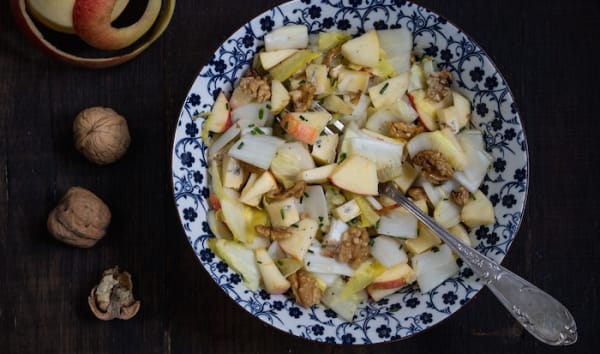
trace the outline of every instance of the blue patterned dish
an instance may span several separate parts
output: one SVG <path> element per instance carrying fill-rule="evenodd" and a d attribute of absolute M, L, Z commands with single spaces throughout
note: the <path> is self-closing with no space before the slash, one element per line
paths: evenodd
<path fill-rule="evenodd" d="M 194 119 L 200 112 L 209 111 L 220 89 L 230 93 L 234 84 L 248 67 L 262 44 L 262 35 L 286 23 L 303 23 L 312 31 L 342 30 L 357 34 L 373 28 L 378 29 L 405 27 L 413 32 L 416 52 L 431 55 L 439 66 L 453 72 L 458 89 L 470 99 L 474 108 L 473 123 L 484 132 L 486 147 L 495 160 L 481 188 L 495 206 L 496 224 L 473 230 L 470 236 L 479 251 L 497 261 L 503 260 L 519 227 L 527 193 L 527 147 L 524 132 L 511 94 L 503 78 L 482 49 L 461 31 L 441 17 L 421 7 L 406 1 L 392 0 L 297 0 L 276 7 L 260 15 L 242 27 L 223 43 L 197 77 L 185 100 L 177 124 L 172 155 L 172 172 L 175 200 L 183 227 L 189 241 L 203 266 L 228 296 L 259 319 L 285 332 L 316 341 L 349 344 L 368 344 L 400 339 L 413 335 L 446 319 L 477 294 L 483 285 L 459 259 L 460 273 L 424 295 L 416 287 L 407 289 L 376 302 L 366 302 L 359 308 L 355 321 L 350 323 L 340 319 L 336 313 L 321 306 L 304 309 L 284 295 L 270 295 L 263 291 L 251 292 L 242 285 L 240 276 L 234 272 L 207 247 L 207 240 L 212 236 L 206 221 L 208 199 L 206 147 L 200 138 L 201 120 Z"/>

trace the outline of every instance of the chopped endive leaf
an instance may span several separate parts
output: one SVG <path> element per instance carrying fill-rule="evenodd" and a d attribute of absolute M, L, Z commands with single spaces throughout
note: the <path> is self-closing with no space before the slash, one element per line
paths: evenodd
<path fill-rule="evenodd" d="M 336 31 L 331 32 L 320 32 L 318 35 L 318 50 L 325 51 L 330 49 L 341 45 L 352 38 L 348 33 Z"/>
<path fill-rule="evenodd" d="M 373 209 L 368 201 L 364 197 L 359 195 L 354 195 L 354 199 L 357 203 L 361 211 L 360 218 L 360 227 L 368 227 L 376 225 L 380 218 L 380 215 Z"/>
<path fill-rule="evenodd" d="M 300 50 L 273 68 L 269 71 L 273 79 L 281 82 L 286 80 L 294 74 L 302 69 L 309 63 L 313 60 L 319 57 L 322 54 L 317 52 L 312 52 L 309 50 Z"/>
<path fill-rule="evenodd" d="M 367 295 L 365 291 L 360 291 L 349 296 L 345 297 L 341 296 L 342 290 L 345 286 L 343 281 L 341 278 L 337 278 L 326 290 L 322 299 L 322 303 L 337 313 L 340 317 L 349 322 L 352 322 L 356 310 L 361 302 L 367 300 Z"/>
<path fill-rule="evenodd" d="M 265 135 L 245 135 L 240 138 L 239 142 L 235 143 L 228 152 L 229 155 L 237 159 L 260 168 L 263 169 L 268 169 L 274 157 L 277 150 L 284 142 L 282 139 L 276 137 Z"/>
<path fill-rule="evenodd" d="M 253 251 L 247 248 L 238 242 L 224 239 L 218 239 L 215 238 L 208 240 L 208 245 L 214 253 L 225 261 L 228 265 L 242 276 L 244 285 L 252 291 L 257 291 L 259 286 L 260 278 L 260 274 L 256 263 L 256 259 Z"/>
<path fill-rule="evenodd" d="M 343 298 L 347 298 L 352 295 L 357 293 L 365 288 L 370 284 L 380 275 L 385 271 L 385 267 L 378 262 L 374 259 L 368 259 L 359 266 L 359 267 L 350 278 L 342 290 L 341 297 Z"/>
<path fill-rule="evenodd" d="M 297 260 L 292 258 L 279 258 L 281 259 L 277 259 L 275 263 L 278 268 L 284 277 L 287 277 L 292 274 L 299 270 L 299 269 L 303 267 L 303 262 Z"/>

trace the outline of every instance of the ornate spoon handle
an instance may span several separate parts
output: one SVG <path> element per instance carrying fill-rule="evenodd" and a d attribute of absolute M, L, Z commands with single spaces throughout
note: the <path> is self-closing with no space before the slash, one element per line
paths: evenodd
<path fill-rule="evenodd" d="M 577 331 L 574 319 L 566 307 L 544 291 L 461 242 L 433 219 L 424 213 L 411 201 L 396 189 L 392 182 L 379 185 L 379 192 L 384 195 L 394 200 L 404 207 L 450 247 L 485 283 L 504 306 L 522 325 L 529 332 L 540 341 L 550 345 L 569 345 L 575 343 L 577 339 Z"/>

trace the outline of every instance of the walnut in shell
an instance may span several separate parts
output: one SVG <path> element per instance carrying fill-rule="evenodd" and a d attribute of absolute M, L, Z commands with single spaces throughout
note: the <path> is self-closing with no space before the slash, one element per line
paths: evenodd
<path fill-rule="evenodd" d="M 130 273 L 125 271 L 121 272 L 118 265 L 104 271 L 100 283 L 93 288 L 88 298 L 88 303 L 92 312 L 98 319 L 105 320 L 111 320 L 116 318 L 124 320 L 130 319 L 136 315 L 140 308 L 140 301 L 135 299 L 133 295 L 133 286 Z"/>
<path fill-rule="evenodd" d="M 124 117 L 120 115 L 110 108 L 100 107 L 92 107 L 84 110 L 78 114 L 74 121 L 73 126 L 74 141 L 76 149 L 82 153 L 89 160 L 99 165 L 109 164 L 116 161 L 124 155 L 128 148 L 130 143 L 130 136 L 127 123 Z"/>
<path fill-rule="evenodd" d="M 57 239 L 70 245 L 82 248 L 88 248 L 93 246 L 106 234 L 106 230 L 110 223 L 111 215 L 109 208 L 103 201 L 90 191 L 80 187 L 72 187 L 66 193 L 55 208 L 50 213 L 47 222 L 47 227 L 50 233 Z"/>

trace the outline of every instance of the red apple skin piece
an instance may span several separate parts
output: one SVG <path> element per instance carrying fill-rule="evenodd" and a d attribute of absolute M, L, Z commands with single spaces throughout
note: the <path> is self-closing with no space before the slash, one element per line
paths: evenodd
<path fill-rule="evenodd" d="M 319 131 L 309 124 L 297 118 L 292 114 L 287 114 L 281 119 L 280 123 L 281 127 L 291 136 L 298 140 L 306 143 L 310 145 L 314 144 L 317 139 L 319 135 Z"/>
<path fill-rule="evenodd" d="M 390 289 L 402 287 L 406 285 L 407 283 L 405 279 L 403 278 L 397 278 L 399 279 L 395 279 L 383 282 L 373 283 L 370 285 L 375 289 Z"/>
<path fill-rule="evenodd" d="M 112 67 L 126 62 L 136 57 L 152 44 L 166 29 L 173 15 L 175 6 L 175 0 L 171 0 L 167 1 L 166 6 L 161 16 L 158 20 L 158 24 L 155 28 L 151 37 L 141 45 L 130 52 L 120 55 L 110 57 L 96 58 L 89 58 L 77 56 L 61 50 L 45 39 L 27 12 L 26 7 L 26 0 L 10 0 L 11 11 L 17 25 L 28 39 L 41 51 L 50 56 L 67 64 L 94 69 L 98 69 Z"/>
<path fill-rule="evenodd" d="M 78 36 L 91 46 L 99 49 L 108 50 L 117 50 L 125 48 L 137 41 L 140 38 L 150 29 L 156 20 L 160 12 L 162 0 L 149 0 L 145 11 L 141 18 L 135 23 L 127 27 L 121 28 L 116 28 L 111 25 L 111 16 L 117 0 L 76 0 L 73 10 L 73 27 Z"/>
<path fill-rule="evenodd" d="M 209 202 L 211 206 L 212 210 L 213 210 L 217 211 L 221 209 L 221 205 L 219 200 L 216 194 L 212 193 L 209 196 Z"/>
<path fill-rule="evenodd" d="M 211 112 L 211 116 L 207 122 L 209 124 L 208 129 L 213 132 L 220 133 L 225 132 L 228 128 L 232 126 L 231 111 L 229 108 L 229 102 L 222 91 L 217 98 L 215 103 Z"/>

